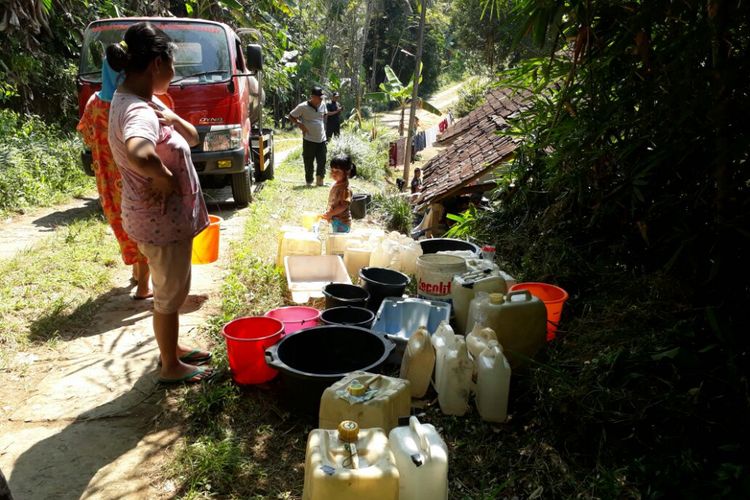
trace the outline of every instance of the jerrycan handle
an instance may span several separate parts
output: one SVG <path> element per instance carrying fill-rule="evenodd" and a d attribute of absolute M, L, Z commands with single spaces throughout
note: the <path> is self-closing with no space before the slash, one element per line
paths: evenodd
<path fill-rule="evenodd" d="M 508 293 L 506 298 L 506 302 L 520 302 L 519 300 L 514 301 L 512 297 L 521 296 L 521 295 L 525 296 L 525 301 L 532 301 L 532 293 L 528 290 L 516 290 Z"/>
<path fill-rule="evenodd" d="M 427 437 L 421 423 L 419 421 L 416 416 L 411 416 L 409 420 L 409 426 L 412 431 L 416 435 L 418 439 L 418 443 L 422 453 L 426 455 L 429 459 L 431 452 Z"/>

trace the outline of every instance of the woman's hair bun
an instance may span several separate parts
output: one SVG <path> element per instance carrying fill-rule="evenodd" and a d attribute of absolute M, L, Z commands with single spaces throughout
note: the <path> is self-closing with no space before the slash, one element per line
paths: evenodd
<path fill-rule="evenodd" d="M 106 49 L 106 58 L 110 66 L 114 71 L 119 72 L 125 70 L 128 64 L 129 58 L 129 54 L 123 44 L 117 43 L 109 45 Z"/>

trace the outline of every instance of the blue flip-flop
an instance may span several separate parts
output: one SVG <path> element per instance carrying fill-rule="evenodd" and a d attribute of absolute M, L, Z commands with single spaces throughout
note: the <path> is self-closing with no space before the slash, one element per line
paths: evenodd
<path fill-rule="evenodd" d="M 160 377 L 157 379 L 160 384 L 165 385 L 192 384 L 206 382 L 212 379 L 215 373 L 211 368 L 199 368 L 184 376 L 176 379 L 167 379 Z"/>

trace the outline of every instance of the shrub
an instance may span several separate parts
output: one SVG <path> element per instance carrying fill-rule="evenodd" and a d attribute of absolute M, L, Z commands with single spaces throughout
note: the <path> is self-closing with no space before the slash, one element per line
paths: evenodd
<path fill-rule="evenodd" d="M 45 124 L 39 117 L 24 117 L 10 110 L 0 110 L 0 212 L 21 212 L 28 207 L 49 205 L 60 201 L 67 196 L 81 195 L 93 188 L 93 179 L 89 179 L 82 170 L 80 163 L 81 143 L 74 135 L 64 133 L 57 126 Z"/>
<path fill-rule="evenodd" d="M 399 194 L 375 194 L 373 201 L 374 210 L 380 214 L 385 219 L 385 223 L 388 230 L 394 230 L 409 235 L 412 229 L 412 209 L 411 205 L 406 197 Z"/>
<path fill-rule="evenodd" d="M 371 133 L 362 131 L 358 132 L 343 131 L 341 135 L 331 140 L 328 147 L 328 155 L 329 159 L 335 156 L 345 154 L 350 156 L 357 169 L 357 176 L 365 180 L 373 181 L 382 178 L 387 156 L 387 142 L 379 136 L 374 140 L 370 140 Z"/>
<path fill-rule="evenodd" d="M 457 119 L 458 118 L 465 116 L 485 102 L 485 93 L 488 88 L 488 82 L 485 80 L 477 80 L 475 79 L 470 82 L 463 88 L 459 92 L 459 98 L 455 105 L 451 110 Z"/>

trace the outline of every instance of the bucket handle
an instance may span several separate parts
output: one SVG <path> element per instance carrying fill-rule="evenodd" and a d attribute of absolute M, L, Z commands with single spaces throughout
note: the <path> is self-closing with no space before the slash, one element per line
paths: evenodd
<path fill-rule="evenodd" d="M 286 366 L 278 359 L 277 349 L 278 351 L 278 344 L 268 347 L 264 352 L 265 361 L 268 365 L 277 369 L 282 369 Z"/>
<path fill-rule="evenodd" d="M 396 344 L 390 337 L 390 335 L 380 332 L 373 331 L 371 332 L 384 340 L 385 350 L 386 350 L 386 354 L 390 355 L 391 352 L 396 348 Z"/>

